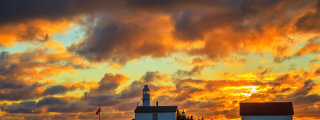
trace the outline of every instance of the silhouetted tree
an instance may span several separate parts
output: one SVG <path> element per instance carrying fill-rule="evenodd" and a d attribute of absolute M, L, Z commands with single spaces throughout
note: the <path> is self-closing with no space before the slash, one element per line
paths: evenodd
<path fill-rule="evenodd" d="M 178 109 L 177 111 L 177 117 L 176 115 L 177 120 L 194 120 L 193 117 L 193 115 L 190 116 L 186 116 L 186 115 L 184 111 L 184 109 L 181 113 Z"/>
<path fill-rule="evenodd" d="M 186 120 L 187 118 L 183 109 L 182 114 L 182 120 Z"/>
<path fill-rule="evenodd" d="M 182 116 L 179 110 L 177 110 L 177 120 L 182 120 Z"/>

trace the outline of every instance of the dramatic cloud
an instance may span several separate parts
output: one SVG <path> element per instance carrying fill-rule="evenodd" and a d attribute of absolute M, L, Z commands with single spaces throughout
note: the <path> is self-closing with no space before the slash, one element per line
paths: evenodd
<path fill-rule="evenodd" d="M 1 105 L 1 110 L 10 113 L 25 113 L 30 114 L 51 112 L 66 113 L 83 113 L 92 112 L 92 115 L 96 109 L 98 104 L 101 104 L 105 114 L 110 114 L 107 112 L 114 111 L 110 116 L 125 115 L 123 112 L 132 112 L 139 101 L 139 96 L 141 95 L 141 91 L 145 79 L 149 79 L 153 81 L 148 84 L 151 90 L 152 99 L 151 103 L 155 103 L 155 101 L 159 101 L 161 105 L 178 105 L 180 110 L 185 110 L 188 114 L 192 114 L 196 116 L 203 116 L 207 118 L 213 117 L 219 119 L 234 119 L 239 117 L 238 104 L 245 101 L 294 101 L 295 112 L 298 117 L 304 114 L 305 117 L 314 117 L 313 110 L 309 109 L 320 101 L 320 97 L 316 94 L 310 94 L 311 90 L 315 89 L 315 84 L 313 80 L 306 80 L 305 72 L 294 73 L 290 73 L 282 75 L 278 75 L 273 81 L 264 81 L 259 79 L 255 80 L 234 80 L 230 79 L 226 80 L 204 80 L 188 79 L 172 80 L 165 77 L 158 77 L 156 76 L 165 75 L 158 72 L 147 72 L 141 79 L 133 82 L 126 88 L 117 93 L 116 91 L 120 84 L 129 80 L 126 76 L 119 74 L 106 73 L 99 83 L 97 87 L 91 89 L 79 98 L 55 97 L 46 97 L 38 101 L 27 101 L 18 103 L 14 103 L 10 105 L 5 104 Z M 167 82 L 173 82 L 176 84 L 163 86 L 162 84 L 157 84 L 165 78 Z M 310 115 L 305 115 L 305 111 L 310 111 Z M 202 113 L 206 110 L 205 114 Z"/>
<path fill-rule="evenodd" d="M 160 57 L 164 57 L 178 51 L 183 51 L 191 55 L 198 55 L 206 57 L 213 60 L 219 60 L 229 56 L 231 54 L 245 54 L 251 52 L 265 52 L 271 49 L 275 56 L 286 56 L 292 48 L 288 48 L 288 46 L 301 41 L 294 41 L 287 45 L 283 46 L 288 37 L 295 36 L 295 29 L 303 29 L 300 24 L 309 23 L 304 21 L 312 21 L 314 17 L 309 18 L 310 14 L 316 17 L 318 9 L 317 1 L 307 1 L 300 0 L 293 2 L 285 0 L 263 0 L 259 1 L 245 0 L 231 0 L 223 1 L 215 0 L 213 1 L 203 0 L 195 2 L 191 0 L 183 1 L 179 0 L 175 1 L 161 0 L 163 1 L 149 0 L 130 0 L 108 1 L 99 0 L 97 1 L 70 0 L 66 1 L 59 0 L 55 1 L 46 0 L 40 1 L 33 0 L 29 2 L 18 0 L 5 2 L 0 7 L 5 11 L 0 14 L 3 18 L 0 22 L 5 25 L 9 23 L 18 23 L 39 20 L 52 22 L 66 21 L 76 17 L 82 17 L 81 24 L 87 28 L 86 38 L 81 42 L 73 45 L 68 49 L 74 52 L 90 61 L 98 62 L 107 61 L 123 65 L 130 60 L 140 58 L 145 56 Z M 42 41 L 64 28 L 54 30 L 50 33 L 40 31 L 49 31 L 44 28 L 32 25 L 22 26 L 24 32 L 17 37 L 15 34 L 20 32 L 13 33 L 11 43 L 2 42 L 2 45 L 12 45 L 13 41 L 26 39 Z M 19 6 L 26 9 L 20 9 L 14 6 Z M 200 41 L 202 45 L 195 45 Z M 17 27 L 13 30 L 19 31 Z M 82 6 L 80 10 L 77 6 Z M 311 11 L 316 8 L 315 12 Z"/>
<path fill-rule="evenodd" d="M 185 110 L 187 114 L 217 119 L 239 119 L 239 102 L 293 101 L 296 119 L 319 119 L 320 106 L 319 81 L 320 71 L 318 57 L 320 43 L 319 39 L 320 5 L 320 0 L 196 0 L 47 0 L 12 0 L 1 2 L 0 7 L 0 79 L 0 119 L 92 119 L 96 117 L 95 112 L 100 103 L 104 119 L 132 119 L 135 106 L 141 104 L 142 87 L 147 83 L 151 90 L 151 106 L 158 100 L 160 105 L 177 105 L 180 110 Z M 101 79 L 95 76 L 105 74 Z M 122 69 L 113 70 L 109 67 Z"/>
<path fill-rule="evenodd" d="M 68 72 L 72 71 L 76 68 L 87 68 L 88 66 L 76 57 L 64 52 L 63 47 L 59 46 L 56 42 L 49 41 L 49 43 L 55 43 L 56 47 L 51 47 L 45 44 L 43 48 L 39 48 L 21 53 L 10 54 L 7 52 L 1 52 L 0 57 L 0 100 L 18 100 L 35 98 L 40 97 L 44 95 L 48 95 L 61 94 L 74 90 L 80 86 L 78 85 L 64 86 L 62 85 L 52 86 L 45 88 L 49 85 L 45 83 L 46 77 L 54 75 L 63 72 L 63 71 Z M 52 54 L 47 52 L 51 50 L 55 51 Z"/>
<path fill-rule="evenodd" d="M 127 2 L 128 9 L 134 9 L 130 12 L 125 14 L 121 13 L 117 15 L 109 14 L 100 14 L 92 16 L 94 20 L 87 20 L 88 28 L 85 41 L 72 45 L 69 50 L 74 52 L 81 56 L 83 56 L 90 61 L 100 62 L 105 61 L 122 65 L 133 59 L 137 59 L 145 56 L 160 57 L 164 57 L 170 55 L 175 52 L 182 51 L 190 55 L 199 55 L 212 60 L 223 60 L 231 54 L 238 54 L 243 55 L 252 52 L 262 53 L 271 50 L 275 57 L 288 56 L 291 50 L 294 50 L 288 46 L 301 42 L 293 40 L 288 45 L 288 40 L 295 36 L 295 23 L 298 18 L 310 10 L 309 7 L 314 8 L 313 1 L 308 2 L 300 1 L 291 2 L 274 0 L 270 1 L 239 1 L 237 2 L 232 0 L 223 2 L 221 1 L 200 1 L 196 4 L 192 1 L 185 1 L 187 2 L 177 1 L 173 2 L 169 1 L 165 1 L 159 2 L 155 1 L 133 0 Z M 167 12 L 159 7 L 164 6 L 170 8 Z M 132 13 L 138 13 L 139 17 L 131 16 Z M 178 7 L 173 8 L 174 4 Z"/>
<path fill-rule="evenodd" d="M 98 19 L 97 25 L 91 30 L 87 32 L 87 39 L 80 43 L 72 45 L 68 50 L 75 52 L 80 55 L 85 57 L 90 61 L 104 61 L 108 60 L 115 63 L 121 64 L 125 64 L 129 60 L 135 58 L 139 58 L 144 56 L 163 57 L 168 55 L 170 51 L 173 51 L 174 46 L 170 44 L 170 40 L 166 40 L 170 30 L 170 19 L 166 16 L 162 16 L 154 18 L 139 20 L 132 22 L 116 21 L 118 22 L 112 21 L 111 22 L 105 21 L 109 18 L 102 19 Z"/>

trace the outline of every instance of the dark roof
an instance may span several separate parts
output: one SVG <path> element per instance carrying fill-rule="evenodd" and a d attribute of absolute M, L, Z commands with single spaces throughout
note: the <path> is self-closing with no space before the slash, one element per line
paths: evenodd
<path fill-rule="evenodd" d="M 137 113 L 147 113 L 162 112 L 176 112 L 177 108 L 177 106 L 137 106 L 137 107 L 134 112 Z"/>
<path fill-rule="evenodd" d="M 240 115 L 242 116 L 246 116 L 263 115 L 292 115 L 294 114 L 292 102 L 266 102 L 264 103 L 240 103 Z"/>

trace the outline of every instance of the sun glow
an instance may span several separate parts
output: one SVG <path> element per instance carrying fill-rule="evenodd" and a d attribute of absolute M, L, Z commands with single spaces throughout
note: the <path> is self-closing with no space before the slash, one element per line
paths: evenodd
<path fill-rule="evenodd" d="M 254 93 L 256 93 L 260 91 L 258 88 L 260 87 L 257 86 L 243 86 L 239 87 L 224 87 L 220 89 L 223 91 L 227 91 L 235 93 L 233 95 L 237 96 L 238 95 L 245 96 L 249 97 L 250 96 Z"/>

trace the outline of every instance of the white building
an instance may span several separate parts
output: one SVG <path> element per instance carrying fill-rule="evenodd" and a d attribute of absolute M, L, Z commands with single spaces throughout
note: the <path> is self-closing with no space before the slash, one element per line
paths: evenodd
<path fill-rule="evenodd" d="M 143 102 L 143 106 L 137 106 L 137 107 L 134 112 L 135 112 L 135 119 L 132 120 L 176 120 L 176 118 L 177 106 L 158 106 L 158 102 L 157 101 L 156 106 L 150 106 L 150 91 L 148 87 L 148 85 L 145 85 L 142 92 L 143 92 L 143 96 L 142 100 Z"/>
<path fill-rule="evenodd" d="M 135 120 L 176 120 L 176 116 L 177 106 L 138 106 L 135 110 Z"/>
<path fill-rule="evenodd" d="M 240 103 L 240 111 L 241 119 L 244 120 L 292 120 L 293 118 L 294 113 L 293 109 L 292 102 L 268 102 L 264 103 Z"/>

